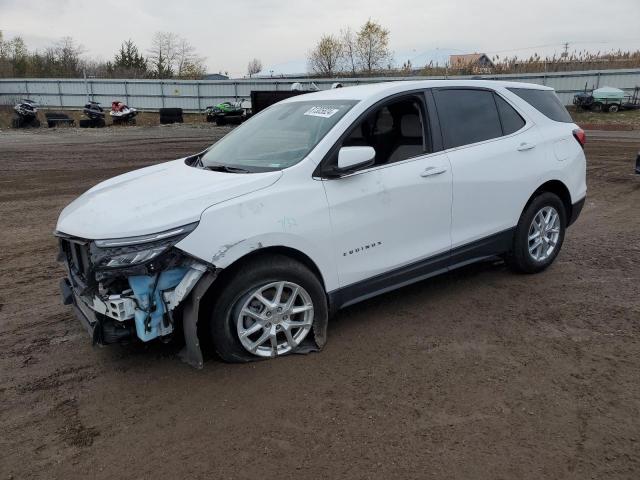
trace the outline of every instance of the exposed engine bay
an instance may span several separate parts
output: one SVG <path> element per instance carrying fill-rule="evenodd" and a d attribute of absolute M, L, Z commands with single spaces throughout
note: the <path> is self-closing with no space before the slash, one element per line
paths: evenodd
<path fill-rule="evenodd" d="M 58 233 L 60 250 L 58 260 L 64 263 L 69 276 L 61 281 L 64 304 L 74 304 L 77 313 L 92 336 L 94 343 L 102 345 L 127 342 L 137 339 L 146 342 L 156 339 L 167 340 L 171 338 L 178 323 L 182 321 L 183 305 L 198 282 L 208 273 L 211 283 L 216 274 L 216 268 L 189 256 L 174 246 L 196 227 L 192 224 L 169 231 L 147 236 L 108 240 L 86 240 Z M 189 321 L 197 322 L 197 317 Z"/>

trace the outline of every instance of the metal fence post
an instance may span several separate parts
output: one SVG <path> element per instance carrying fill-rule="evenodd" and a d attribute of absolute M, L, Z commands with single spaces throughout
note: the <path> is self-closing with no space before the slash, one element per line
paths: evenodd
<path fill-rule="evenodd" d="M 600 73 L 600 70 L 597 74 L 596 87 L 596 89 L 599 88 L 600 84 L 601 71 Z"/>
<path fill-rule="evenodd" d="M 58 89 L 59 103 L 59 107 L 62 108 L 63 106 L 63 99 L 62 94 L 61 83 L 59 79 L 57 82 Z"/>
<path fill-rule="evenodd" d="M 198 112 L 202 111 L 201 110 L 201 98 L 200 83 L 201 82 L 197 81 L 196 86 L 197 96 L 197 100 Z"/>
<path fill-rule="evenodd" d="M 160 81 L 160 85 L 161 99 L 162 108 L 165 108 L 165 98 L 164 87 L 164 83 L 161 79 Z"/>
<path fill-rule="evenodd" d="M 124 82 L 125 100 L 126 104 L 129 105 L 130 105 L 128 89 L 128 82 L 126 79 Z"/>
<path fill-rule="evenodd" d="M 233 82 L 234 88 L 234 94 L 235 100 L 237 103 L 238 99 L 238 82 L 236 81 Z"/>

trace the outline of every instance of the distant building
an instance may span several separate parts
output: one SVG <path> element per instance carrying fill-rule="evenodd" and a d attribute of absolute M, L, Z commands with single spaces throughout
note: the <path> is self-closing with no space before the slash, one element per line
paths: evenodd
<path fill-rule="evenodd" d="M 454 55 L 450 55 L 450 68 L 454 70 L 461 69 L 470 69 L 472 73 L 490 73 L 494 67 L 494 64 L 486 54 L 482 53 L 472 53 L 474 54 Z"/>
<path fill-rule="evenodd" d="M 215 74 L 207 74 L 202 77 L 202 80 L 229 80 L 229 77 L 225 75 L 217 73 L 213 73 Z"/>

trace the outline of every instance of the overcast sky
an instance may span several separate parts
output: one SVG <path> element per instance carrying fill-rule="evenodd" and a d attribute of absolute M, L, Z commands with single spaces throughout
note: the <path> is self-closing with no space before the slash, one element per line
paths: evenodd
<path fill-rule="evenodd" d="M 205 58 L 209 72 L 228 71 L 231 76 L 244 76 L 248 61 L 255 56 L 262 60 L 265 71 L 298 72 L 306 68 L 306 54 L 323 33 L 337 33 L 347 24 L 355 30 L 370 17 L 390 29 L 391 48 L 398 64 L 410 58 L 415 67 L 427 59 L 454 53 L 484 52 L 503 55 L 561 52 L 563 42 L 570 42 L 572 49 L 608 50 L 615 49 L 640 49 L 640 0 L 481 0 L 404 0 L 396 1 L 352 0 L 103 0 L 0 0 L 0 28 L 7 39 L 21 34 L 30 48 L 42 48 L 60 37 L 72 36 L 85 47 L 87 56 L 104 60 L 112 58 L 122 41 L 130 38 L 145 52 L 155 31 L 172 31 L 188 39 Z"/>

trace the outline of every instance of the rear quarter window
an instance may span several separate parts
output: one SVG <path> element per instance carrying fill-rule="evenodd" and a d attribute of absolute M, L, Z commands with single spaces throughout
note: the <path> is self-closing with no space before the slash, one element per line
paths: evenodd
<path fill-rule="evenodd" d="M 567 123 L 573 123 L 573 120 L 564 106 L 556 94 L 554 90 L 543 90 L 523 88 L 508 88 L 508 90 L 514 93 L 524 100 L 545 116 L 552 120 Z"/>

